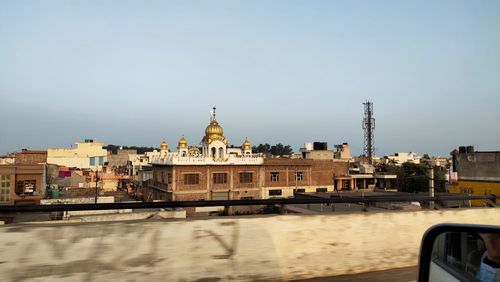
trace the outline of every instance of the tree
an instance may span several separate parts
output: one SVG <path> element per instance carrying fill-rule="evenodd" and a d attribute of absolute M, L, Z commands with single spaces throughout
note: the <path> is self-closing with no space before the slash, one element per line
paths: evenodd
<path fill-rule="evenodd" d="M 399 186 L 401 191 L 406 192 L 415 193 L 424 191 L 428 190 L 428 179 L 427 170 L 425 166 L 420 164 L 416 164 L 411 162 L 406 162 L 402 164 L 400 171 L 399 170 L 398 174 L 398 180 Z"/>
<path fill-rule="evenodd" d="M 293 155 L 293 150 L 291 146 L 289 145 L 284 145 L 281 143 L 275 144 L 277 145 L 272 145 L 272 146 L 267 143 L 265 144 L 260 144 L 257 146 L 253 146 L 252 149 L 254 153 L 260 153 L 268 155 L 281 156 Z"/>

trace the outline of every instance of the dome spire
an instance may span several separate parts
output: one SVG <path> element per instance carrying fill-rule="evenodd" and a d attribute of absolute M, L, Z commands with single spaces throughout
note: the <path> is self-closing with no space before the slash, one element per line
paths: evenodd
<path fill-rule="evenodd" d="M 210 121 L 212 121 L 216 120 L 216 106 L 214 105 L 210 113 L 211 116 Z"/>
<path fill-rule="evenodd" d="M 210 118 L 210 122 L 208 126 L 206 127 L 205 131 L 205 135 L 202 140 L 202 143 L 208 144 L 212 142 L 213 141 L 219 140 L 221 141 L 225 144 L 227 144 L 227 141 L 223 134 L 223 130 L 222 128 L 219 124 L 216 119 L 216 107 L 214 106 L 210 112 L 211 117 Z"/>

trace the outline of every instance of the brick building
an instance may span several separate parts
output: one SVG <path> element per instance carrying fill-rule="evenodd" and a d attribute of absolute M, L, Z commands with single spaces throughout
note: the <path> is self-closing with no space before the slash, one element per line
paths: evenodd
<path fill-rule="evenodd" d="M 294 191 L 301 192 L 321 192 L 334 191 L 334 181 L 336 176 L 346 176 L 348 168 L 346 162 L 337 162 L 333 160 L 322 160 L 270 158 L 265 160 L 259 165 L 163 165 L 153 164 L 153 180 L 149 184 L 153 199 L 170 200 L 217 200 L 240 199 L 263 199 L 275 197 L 293 197 Z"/>
<path fill-rule="evenodd" d="M 19 152 L 15 153 L 15 160 L 13 164 L 8 164 L 0 165 L 0 204 L 8 205 L 17 204 L 39 203 L 45 194 L 46 178 L 46 171 L 47 151 L 35 151 L 24 149 Z"/>
<path fill-rule="evenodd" d="M 265 158 L 252 152 L 250 143 L 246 138 L 241 147 L 227 146 L 227 141 L 220 126 L 215 118 L 215 108 L 201 142 L 201 148 L 187 146 L 187 140 L 183 137 L 179 140 L 177 153 L 166 150 L 151 160 L 153 176 L 146 187 L 146 199 L 159 200 L 173 200 L 177 201 L 190 200 L 264 199 L 275 197 L 292 197 L 295 190 L 299 192 L 325 192 L 334 190 L 334 183 L 338 181 L 338 177 L 346 177 L 348 173 L 348 162 L 344 160 L 324 159 L 307 159 Z"/>

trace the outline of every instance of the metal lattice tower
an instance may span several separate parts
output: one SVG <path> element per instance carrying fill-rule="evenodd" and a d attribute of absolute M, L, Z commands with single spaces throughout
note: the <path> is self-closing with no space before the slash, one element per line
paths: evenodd
<path fill-rule="evenodd" d="M 364 130 L 364 150 L 365 156 L 367 156 L 371 163 L 375 150 L 374 143 L 375 118 L 373 118 L 373 103 L 367 100 L 367 101 L 363 103 L 364 107 L 364 117 L 362 127 Z"/>

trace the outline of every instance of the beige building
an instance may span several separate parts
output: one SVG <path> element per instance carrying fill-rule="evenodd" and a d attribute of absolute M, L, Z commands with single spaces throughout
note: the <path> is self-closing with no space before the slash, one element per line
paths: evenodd
<path fill-rule="evenodd" d="M 39 203 L 45 193 L 46 171 L 44 164 L 13 164 L 11 165 L 0 165 L 0 204 L 9 205 L 28 203 Z"/>
<path fill-rule="evenodd" d="M 96 169 L 101 170 L 105 162 L 107 162 L 107 150 L 103 149 L 103 143 L 95 141 L 91 139 L 88 139 L 83 142 L 75 142 L 76 147 L 68 149 L 64 148 L 52 148 L 47 150 L 47 164 L 56 164 L 61 166 L 72 167 L 83 169 Z"/>
<path fill-rule="evenodd" d="M 15 154 L 11 153 L 3 156 L 0 156 L 0 165 L 13 164 L 15 163 Z"/>
<path fill-rule="evenodd" d="M 410 163 L 420 164 L 420 159 L 422 158 L 415 153 L 413 152 L 399 152 L 386 157 L 387 160 L 390 161 L 394 162 L 395 165 L 399 166 L 406 162 L 412 162 Z"/>

